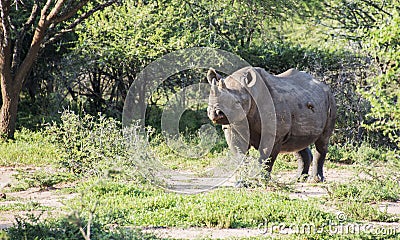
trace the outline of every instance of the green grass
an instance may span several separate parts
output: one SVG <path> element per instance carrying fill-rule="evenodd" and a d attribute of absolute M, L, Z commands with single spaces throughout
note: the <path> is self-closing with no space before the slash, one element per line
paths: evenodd
<path fill-rule="evenodd" d="M 348 179 L 348 183 L 334 183 L 326 186 L 329 192 L 329 198 L 291 199 L 288 194 L 295 190 L 290 185 L 272 181 L 263 187 L 249 189 L 222 188 L 195 195 L 184 195 L 166 192 L 142 181 L 132 181 L 124 176 L 119 176 L 119 172 L 135 172 L 129 164 L 122 166 L 106 178 L 100 179 L 89 173 L 86 177 L 84 172 L 78 175 L 66 173 L 68 169 L 42 170 L 31 172 L 20 172 L 16 177 L 20 185 L 11 186 L 16 190 L 38 187 L 45 189 L 61 182 L 78 181 L 78 187 L 61 190 L 66 193 L 80 193 L 81 196 L 67 202 L 64 211 L 78 213 L 79 219 L 63 216 L 54 219 L 46 218 L 41 220 L 31 217 L 20 219 L 18 224 L 5 233 L 0 232 L 0 239 L 6 236 L 12 239 L 20 239 L 15 236 L 25 236 L 29 239 L 55 239 L 80 239 L 79 226 L 87 224 L 92 213 L 93 239 L 129 239 L 138 237 L 148 239 L 155 237 L 131 230 L 136 227 L 181 227 L 256 228 L 265 223 L 288 224 L 311 224 L 318 227 L 330 221 L 337 221 L 336 215 L 326 210 L 326 206 L 344 212 L 348 218 L 345 223 L 354 223 L 360 221 L 380 221 L 387 222 L 400 221 L 399 217 L 380 211 L 374 204 L 383 201 L 398 201 L 400 197 L 399 175 L 398 171 L 400 163 L 395 154 L 363 144 L 359 147 L 348 145 L 331 147 L 326 166 L 355 171 L 355 176 L 365 176 Z M 23 130 L 17 132 L 15 140 L 0 144 L 0 163 L 4 166 L 51 166 L 45 169 L 54 169 L 67 159 L 59 158 L 62 146 L 51 142 L 48 137 L 41 132 L 33 132 Z M 163 141 L 151 145 L 151 149 L 167 164 L 173 169 L 200 171 L 227 153 L 227 148 L 221 148 L 197 159 L 176 155 Z M 273 235 L 275 239 L 350 239 L 354 237 L 361 239 L 377 239 L 381 237 L 365 233 L 354 235 L 338 236 L 325 233 L 317 235 L 311 233 L 306 235 Z M 290 154 L 280 154 L 275 163 L 272 177 L 281 171 L 296 171 L 298 161 Z M 53 210 L 34 202 L 26 202 L 0 206 L 0 211 L 10 211 Z M 104 168 L 115 169 L 106 164 L 113 164 L 111 155 L 100 162 Z M 248 158 L 258 159 L 258 152 L 252 148 Z M 93 145 L 90 150 L 95 154 L 99 146 Z M 270 235 L 251 239 L 271 239 Z M 114 230 L 108 229 L 109 225 L 116 226 Z M 386 236 L 395 239 L 398 235 Z"/>
<path fill-rule="evenodd" d="M 390 214 L 384 211 L 380 211 L 377 207 L 369 204 L 357 201 L 347 200 L 346 201 L 337 203 L 338 208 L 346 214 L 350 218 L 355 221 L 362 221 L 385 222 L 396 222 L 400 221 L 400 217 L 395 215 Z"/>
<path fill-rule="evenodd" d="M 28 201 L 30 202 L 22 203 L 13 203 L 5 205 L 0 205 L 0 211 L 30 211 L 34 210 L 38 211 L 42 210 L 44 211 L 53 209 L 51 207 L 43 206 L 40 203 L 32 201 Z"/>
<path fill-rule="evenodd" d="M 38 187 L 42 190 L 50 188 L 57 184 L 73 181 L 77 178 L 72 173 L 50 168 L 43 170 L 30 171 L 22 170 L 16 170 L 19 172 L 13 176 L 17 181 L 17 183 L 11 186 L 10 191 L 21 191 L 26 190 L 33 187 Z"/>
<path fill-rule="evenodd" d="M 341 144 L 333 145 L 329 145 L 329 152 L 327 156 L 327 160 L 334 162 L 346 164 L 358 163 L 381 162 L 385 162 L 389 159 L 393 159 L 394 157 L 392 152 L 387 149 L 381 148 L 372 147 L 370 143 L 363 142 L 360 146 L 356 146 L 352 144 L 347 144 L 339 145 Z"/>
<path fill-rule="evenodd" d="M 348 183 L 335 183 L 330 186 L 330 198 L 340 200 L 346 199 L 366 203 L 384 201 L 396 201 L 400 199 L 400 188 L 399 183 L 395 180 L 389 178 L 384 180 L 373 179 L 369 180 L 361 179 L 356 179 Z"/>
<path fill-rule="evenodd" d="M 86 183 L 81 186 L 84 193 L 83 198 L 78 198 L 69 207 L 85 205 L 90 207 L 83 209 L 87 211 L 92 206 L 97 204 L 97 215 L 101 222 L 113 222 L 121 225 L 179 227 L 207 227 L 230 228 L 255 227 L 266 221 L 294 223 L 307 222 L 321 224 L 328 219 L 335 219 L 334 215 L 319 210 L 318 201 L 306 201 L 294 199 L 289 199 L 287 195 L 274 192 L 267 192 L 262 189 L 220 189 L 198 195 L 184 195 L 164 192 L 160 189 L 144 188 L 134 184 L 100 181 L 101 182 Z"/>
<path fill-rule="evenodd" d="M 45 219 L 41 219 L 41 216 L 36 216 L 32 214 L 26 214 L 28 215 L 16 218 L 16 224 L 12 227 L 0 232 L 0 240 L 27 239 L 54 240 L 55 239 L 84 239 L 82 235 L 90 236 L 90 239 L 106 240 L 113 239 L 157 239 L 154 235 L 141 233 L 140 230 L 123 228 L 119 229 L 110 229 L 109 227 L 102 225 L 95 221 L 90 221 L 91 229 L 89 235 L 87 235 L 87 228 L 88 220 L 80 216 L 79 219 L 75 219 L 70 216 L 68 217 L 63 217 L 56 219 L 51 218 Z M 84 233 L 81 232 L 81 228 Z"/>
<path fill-rule="evenodd" d="M 15 133 L 15 140 L 10 140 L 6 142 L 0 142 L 0 166 L 26 166 L 31 165 L 40 166 L 44 166 L 58 162 L 60 158 L 59 151 L 61 150 L 56 145 L 51 143 L 44 134 L 42 131 L 34 132 L 24 129 Z"/>

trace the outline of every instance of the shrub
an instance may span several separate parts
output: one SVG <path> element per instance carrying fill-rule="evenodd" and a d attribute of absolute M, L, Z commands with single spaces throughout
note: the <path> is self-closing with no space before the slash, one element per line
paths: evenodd
<path fill-rule="evenodd" d="M 398 26 L 400 25 L 400 17 L 398 10 L 394 10 L 390 18 L 382 20 L 379 26 L 372 29 L 364 41 L 370 43 L 367 49 L 374 58 L 378 66 L 378 76 L 367 79 L 368 87 L 359 90 L 363 95 L 371 104 L 371 109 L 367 116 L 368 120 L 364 125 L 368 130 L 382 132 L 393 143 L 400 149 L 400 70 L 399 66 L 400 58 L 400 30 Z"/>
<path fill-rule="evenodd" d="M 100 114 L 96 117 L 87 114 L 82 116 L 77 115 L 73 112 L 67 110 L 62 113 L 61 120 L 61 124 L 54 124 L 46 130 L 51 136 L 52 141 L 58 143 L 63 149 L 60 162 L 62 166 L 68 169 L 78 176 L 104 176 L 104 174 L 111 174 L 117 172 L 125 173 L 132 176 L 137 175 L 132 173 L 134 170 L 134 160 L 143 157 L 143 154 L 147 154 L 147 143 L 140 133 L 140 129 L 134 127 L 124 132 L 121 127 L 121 123 L 112 118 L 107 118 Z"/>

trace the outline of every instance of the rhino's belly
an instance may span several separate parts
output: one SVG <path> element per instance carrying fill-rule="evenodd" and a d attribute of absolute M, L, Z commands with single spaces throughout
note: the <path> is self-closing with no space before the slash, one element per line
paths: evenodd
<path fill-rule="evenodd" d="M 319 135 L 314 135 L 316 136 L 291 136 L 282 144 L 281 151 L 279 151 L 284 153 L 287 152 L 297 152 L 304 149 L 313 143 L 318 139 Z"/>

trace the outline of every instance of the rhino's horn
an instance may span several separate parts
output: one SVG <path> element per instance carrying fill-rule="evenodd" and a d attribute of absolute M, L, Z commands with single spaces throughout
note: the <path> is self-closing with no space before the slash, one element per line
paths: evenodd
<path fill-rule="evenodd" d="M 218 96 L 220 92 L 217 85 L 211 85 L 211 90 L 210 94 L 213 96 Z"/>
<path fill-rule="evenodd" d="M 214 77 L 211 82 L 212 87 L 213 86 L 216 86 L 217 85 L 216 80 Z"/>

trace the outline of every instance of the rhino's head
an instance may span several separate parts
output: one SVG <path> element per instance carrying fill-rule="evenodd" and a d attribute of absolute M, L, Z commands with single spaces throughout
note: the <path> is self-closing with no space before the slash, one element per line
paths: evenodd
<path fill-rule="evenodd" d="M 234 74 L 224 79 L 213 69 L 210 69 L 207 74 L 207 78 L 211 86 L 211 91 L 210 91 L 208 107 L 207 111 L 209 119 L 215 123 L 224 125 L 241 121 L 245 119 L 251 107 L 251 97 L 244 86 L 249 84 L 252 80 L 252 74 L 240 73 L 242 74 Z"/>

